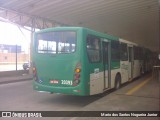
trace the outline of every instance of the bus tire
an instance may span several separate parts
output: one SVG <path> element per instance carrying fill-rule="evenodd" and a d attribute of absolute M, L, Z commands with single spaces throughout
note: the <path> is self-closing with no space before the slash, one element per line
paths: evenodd
<path fill-rule="evenodd" d="M 120 88 L 121 86 L 121 75 L 118 73 L 115 78 L 115 87 L 114 87 L 116 90 Z"/>

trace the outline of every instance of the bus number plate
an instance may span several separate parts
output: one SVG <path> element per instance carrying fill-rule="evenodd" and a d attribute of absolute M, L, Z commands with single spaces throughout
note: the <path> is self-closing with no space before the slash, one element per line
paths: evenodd
<path fill-rule="evenodd" d="M 61 84 L 68 85 L 72 85 L 72 81 L 68 80 L 61 80 Z"/>

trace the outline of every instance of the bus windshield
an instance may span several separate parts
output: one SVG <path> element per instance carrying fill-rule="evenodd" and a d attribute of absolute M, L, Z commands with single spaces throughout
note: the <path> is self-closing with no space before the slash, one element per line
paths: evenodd
<path fill-rule="evenodd" d="M 57 32 L 46 32 L 37 34 L 37 39 L 36 37 L 37 45 L 37 52 L 40 53 L 46 53 L 55 54 L 66 53 L 70 53 L 75 52 L 76 44 L 76 32 L 70 31 L 57 31 L 59 32 L 55 31 Z"/>

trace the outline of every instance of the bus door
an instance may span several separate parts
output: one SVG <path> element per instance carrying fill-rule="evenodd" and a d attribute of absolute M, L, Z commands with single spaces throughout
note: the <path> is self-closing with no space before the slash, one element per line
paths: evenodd
<path fill-rule="evenodd" d="M 133 52 L 133 46 L 128 46 L 128 48 L 129 60 L 128 69 L 129 67 L 128 71 L 129 69 L 128 73 L 129 71 L 129 80 L 132 80 L 133 78 L 133 73 L 134 65 Z"/>
<path fill-rule="evenodd" d="M 106 89 L 110 87 L 110 82 L 111 84 L 110 79 L 110 66 L 109 62 L 110 64 L 109 53 L 109 42 L 106 41 L 108 40 L 102 42 L 102 48 L 103 62 L 104 76 L 104 89 Z"/>

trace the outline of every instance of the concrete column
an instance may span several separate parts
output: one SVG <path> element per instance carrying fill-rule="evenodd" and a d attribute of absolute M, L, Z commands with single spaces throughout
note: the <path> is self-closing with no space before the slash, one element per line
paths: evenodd
<path fill-rule="evenodd" d="M 31 36 L 30 49 L 30 65 L 29 74 L 32 74 L 33 73 L 33 69 L 32 58 L 32 53 L 33 45 L 32 47 L 33 43 L 33 37 L 35 30 L 35 21 L 33 17 L 32 22 L 31 32 Z"/>

